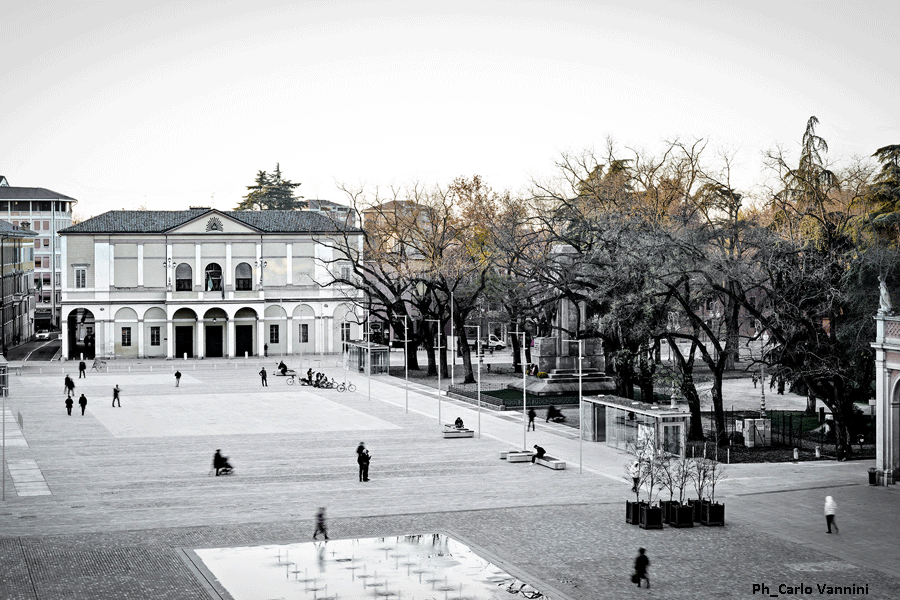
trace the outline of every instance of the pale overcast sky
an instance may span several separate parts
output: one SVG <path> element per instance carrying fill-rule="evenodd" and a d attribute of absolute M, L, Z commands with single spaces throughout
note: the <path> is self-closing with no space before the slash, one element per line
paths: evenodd
<path fill-rule="evenodd" d="M 0 28 L 0 169 L 13 186 L 45 187 L 79 199 L 77 211 L 84 217 L 119 208 L 181 209 L 194 204 L 233 209 L 259 170 L 271 170 L 279 161 L 285 177 L 301 183 L 298 194 L 344 202 L 334 183 L 368 184 L 447 183 L 457 176 L 479 174 L 496 189 L 524 189 L 531 177 L 548 177 L 560 152 L 604 147 L 607 136 L 624 145 L 652 148 L 663 139 L 705 137 L 715 146 L 737 151 L 741 186 L 750 187 L 759 179 L 761 152 L 778 144 L 795 150 L 809 116 L 816 114 L 834 160 L 869 154 L 881 146 L 900 143 L 900 78 L 897 70 L 899 2 L 810 2 L 584 2 L 546 1 L 274 2 L 254 0 L 172 2 L 26 1 L 5 2 Z"/>

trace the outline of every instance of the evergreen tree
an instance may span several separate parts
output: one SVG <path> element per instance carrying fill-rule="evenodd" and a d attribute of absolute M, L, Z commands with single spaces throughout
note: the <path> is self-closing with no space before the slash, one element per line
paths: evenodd
<path fill-rule="evenodd" d="M 243 201 L 237 206 L 235 210 L 298 210 L 302 208 L 300 201 L 303 196 L 294 196 L 294 189 L 302 185 L 283 178 L 279 163 L 277 163 L 274 172 L 270 174 L 264 171 L 259 171 L 256 176 L 255 185 L 247 186 L 248 192 Z"/>

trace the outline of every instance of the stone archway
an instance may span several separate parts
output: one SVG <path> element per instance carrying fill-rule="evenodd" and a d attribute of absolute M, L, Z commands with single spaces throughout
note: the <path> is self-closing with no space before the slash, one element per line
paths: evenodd
<path fill-rule="evenodd" d="M 258 323 L 258 315 L 255 309 L 244 307 L 236 311 L 234 319 L 235 353 L 235 357 L 253 356 L 257 354 L 260 349 L 254 351 L 255 345 L 254 341 L 256 338 L 255 334 Z"/>
<path fill-rule="evenodd" d="M 80 360 L 82 356 L 86 359 L 94 359 L 96 352 L 96 322 L 93 312 L 86 308 L 76 308 L 69 312 L 67 321 L 68 347 L 68 358 Z"/>
<path fill-rule="evenodd" d="M 197 319 L 197 314 L 191 308 L 181 308 L 175 311 L 172 319 L 174 331 L 174 356 L 180 358 L 186 355 L 190 358 L 195 356 L 195 346 Z"/>

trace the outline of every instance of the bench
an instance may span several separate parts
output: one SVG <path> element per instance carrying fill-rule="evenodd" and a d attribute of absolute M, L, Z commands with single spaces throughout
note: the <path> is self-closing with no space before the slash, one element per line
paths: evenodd
<path fill-rule="evenodd" d="M 443 438 L 469 438 L 474 437 L 474 431 L 466 428 L 458 428 L 454 425 L 448 424 L 444 426 L 443 433 Z"/>
<path fill-rule="evenodd" d="M 554 470 L 566 470 L 566 462 L 548 455 L 545 455 L 541 458 L 536 458 L 535 461 L 536 463 Z"/>
<path fill-rule="evenodd" d="M 511 463 L 514 462 L 525 462 L 530 461 L 533 452 L 529 450 L 515 450 L 511 451 L 500 451 L 500 460 L 506 460 Z"/>

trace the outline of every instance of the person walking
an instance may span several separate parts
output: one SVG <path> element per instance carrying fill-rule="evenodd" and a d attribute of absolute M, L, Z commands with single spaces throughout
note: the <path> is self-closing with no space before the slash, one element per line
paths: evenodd
<path fill-rule="evenodd" d="M 528 417 L 528 423 L 527 430 L 535 430 L 535 421 L 536 413 L 533 408 L 529 408 L 527 415 Z"/>
<path fill-rule="evenodd" d="M 321 532 L 324 536 L 324 539 L 327 540 L 329 539 L 326 528 L 325 521 L 325 507 L 320 507 L 317 512 L 316 517 L 316 523 L 315 530 L 313 535 L 313 539 L 317 539 L 317 535 Z"/>
<path fill-rule="evenodd" d="M 180 380 L 182 375 L 180 371 L 176 370 L 175 374 L 174 374 L 176 382 L 176 387 L 179 387 L 180 383 Z"/>
<path fill-rule="evenodd" d="M 80 361 L 79 364 L 79 379 L 82 378 L 86 378 L 86 364 L 84 361 Z"/>
<path fill-rule="evenodd" d="M 632 580 L 639 587 L 641 587 L 641 579 L 648 581 L 646 587 L 650 587 L 649 579 L 647 576 L 647 570 L 650 564 L 650 562 L 646 555 L 644 548 L 639 548 L 639 555 L 636 557 L 634 565 L 634 573 L 632 576 Z"/>
<path fill-rule="evenodd" d="M 824 507 L 824 512 L 826 519 L 827 529 L 826 533 L 831 534 L 832 526 L 835 533 L 839 533 L 838 527 L 835 521 L 835 518 L 837 509 L 837 505 L 832 496 L 826 496 Z"/>
<path fill-rule="evenodd" d="M 259 373 L 259 374 L 261 378 L 261 385 L 267 387 L 267 373 L 264 367 L 263 367 Z"/>
<path fill-rule="evenodd" d="M 359 467 L 359 482 L 369 482 L 368 472 L 371 455 L 365 446 L 364 442 L 360 442 L 356 450 L 357 456 L 357 460 Z"/>
<path fill-rule="evenodd" d="M 87 404 L 87 399 L 85 395 L 83 394 L 82 393 L 79 399 L 79 404 L 81 408 L 81 413 L 83 417 L 84 415 Z"/>
<path fill-rule="evenodd" d="M 65 401 L 65 405 L 67 410 L 68 416 L 71 416 L 72 412 L 73 405 L 74 403 L 71 397 L 72 396 L 67 396 Z"/>
<path fill-rule="evenodd" d="M 67 396 L 70 397 L 74 395 L 75 384 L 71 377 L 67 374 L 64 380 L 64 385 Z"/>
<path fill-rule="evenodd" d="M 115 407 L 117 402 L 118 402 L 118 406 L 121 407 L 120 398 L 120 391 L 121 391 L 118 385 L 116 385 L 113 390 L 113 395 L 112 406 Z"/>

